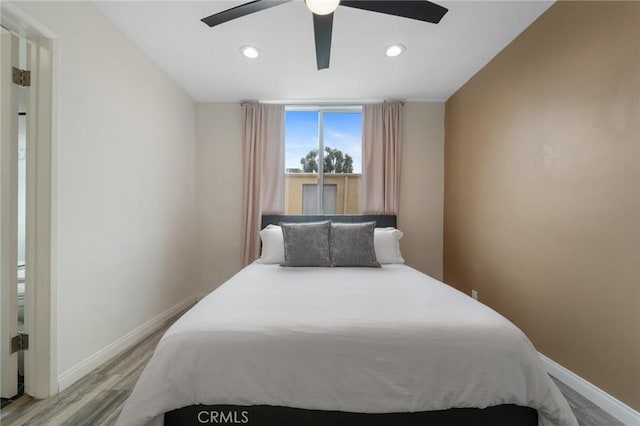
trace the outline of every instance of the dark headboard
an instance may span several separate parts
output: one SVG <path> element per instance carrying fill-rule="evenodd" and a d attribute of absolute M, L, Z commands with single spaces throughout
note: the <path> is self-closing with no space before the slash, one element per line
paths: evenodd
<path fill-rule="evenodd" d="M 270 224 L 278 225 L 282 222 L 289 223 L 295 223 L 312 222 L 326 220 L 330 220 L 334 222 L 345 223 L 358 223 L 376 221 L 376 227 L 396 227 L 396 215 L 262 215 L 261 229 L 263 229 Z"/>

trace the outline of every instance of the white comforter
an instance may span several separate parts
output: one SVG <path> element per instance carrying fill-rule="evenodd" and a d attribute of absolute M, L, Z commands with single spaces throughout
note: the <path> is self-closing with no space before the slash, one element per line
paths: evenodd
<path fill-rule="evenodd" d="M 163 413 L 181 407 L 196 404 L 268 405 L 368 413 L 437 410 L 455 407 L 484 407 L 501 404 L 515 404 L 535 408 L 539 413 L 540 425 L 578 425 L 568 404 L 545 372 L 533 346 L 517 327 L 491 309 L 452 288 L 405 265 L 386 265 L 381 269 L 351 268 L 289 268 L 254 263 L 244 269 L 192 308 L 166 332 L 122 411 L 117 425 L 159 425 L 163 423 Z"/>

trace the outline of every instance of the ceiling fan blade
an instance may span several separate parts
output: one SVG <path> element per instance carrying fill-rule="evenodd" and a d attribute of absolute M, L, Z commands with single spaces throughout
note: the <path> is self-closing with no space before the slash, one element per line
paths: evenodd
<path fill-rule="evenodd" d="M 317 66 L 318 70 L 329 68 L 332 36 L 333 17 L 333 13 L 325 15 L 321 15 L 313 14 L 314 30 L 316 50 Z"/>
<path fill-rule="evenodd" d="M 243 4 L 221 12 L 208 16 L 200 20 L 210 27 L 212 27 L 237 18 L 241 17 L 288 2 L 292 0 L 256 0 Z"/>
<path fill-rule="evenodd" d="M 360 9 L 386 14 L 398 16 L 433 23 L 438 23 L 449 9 L 428 1 L 404 0 L 342 0 L 339 5 Z"/>

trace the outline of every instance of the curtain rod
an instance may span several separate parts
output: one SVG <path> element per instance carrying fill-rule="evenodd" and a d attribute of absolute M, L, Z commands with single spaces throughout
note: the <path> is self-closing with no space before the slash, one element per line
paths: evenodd
<path fill-rule="evenodd" d="M 318 106 L 335 106 L 339 107 L 354 106 L 358 106 L 367 104 L 390 103 L 399 103 L 404 106 L 404 101 L 382 100 L 349 101 L 337 101 L 333 102 L 327 101 L 321 101 L 317 102 L 309 101 L 294 101 L 290 102 L 284 101 L 262 101 L 246 100 L 241 102 L 241 105 L 256 103 L 271 104 L 290 106 L 307 106 L 311 107 Z"/>

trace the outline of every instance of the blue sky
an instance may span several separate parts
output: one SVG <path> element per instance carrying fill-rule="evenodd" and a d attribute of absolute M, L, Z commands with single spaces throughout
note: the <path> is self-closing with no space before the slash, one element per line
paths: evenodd
<path fill-rule="evenodd" d="M 354 161 L 354 173 L 361 173 L 362 167 L 362 148 L 361 144 L 362 122 L 362 116 L 360 112 L 342 112 L 338 113 L 330 112 L 324 112 L 324 145 L 340 149 L 343 153 L 351 155 Z M 286 111 L 285 116 L 285 168 L 301 168 L 300 159 L 305 156 L 310 150 L 318 147 L 318 112 L 302 111 Z"/>

